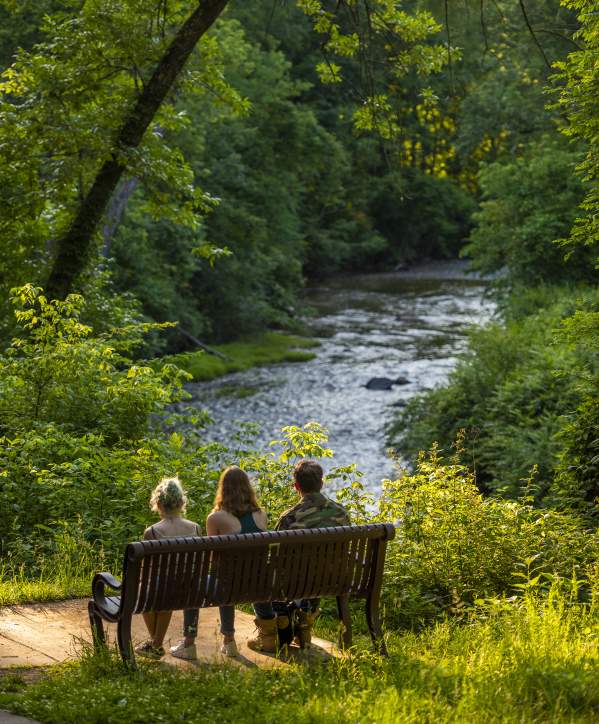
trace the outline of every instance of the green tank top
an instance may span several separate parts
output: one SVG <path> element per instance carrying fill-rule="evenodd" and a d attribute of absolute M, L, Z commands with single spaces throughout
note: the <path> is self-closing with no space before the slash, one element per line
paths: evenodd
<path fill-rule="evenodd" d="M 240 534 L 252 533 L 261 532 L 265 532 L 260 528 L 256 524 L 252 512 L 248 512 L 239 518 L 241 526 Z"/>

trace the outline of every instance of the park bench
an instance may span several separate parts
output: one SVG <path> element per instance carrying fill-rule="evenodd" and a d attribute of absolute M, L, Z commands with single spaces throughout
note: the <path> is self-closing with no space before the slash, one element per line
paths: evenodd
<path fill-rule="evenodd" d="M 349 647 L 352 641 L 349 599 L 364 599 L 368 627 L 374 644 L 383 655 L 387 654 L 380 625 L 379 604 L 387 541 L 394 537 L 395 531 L 392 524 L 365 525 L 202 537 L 182 537 L 129 543 L 125 548 L 122 583 L 108 573 L 96 573 L 92 583 L 92 599 L 89 603 L 89 614 L 95 644 L 100 647 L 105 641 L 103 621 L 116 623 L 118 647 L 124 661 L 135 667 L 131 638 L 132 616 L 143 612 L 186 609 L 273 600 L 284 601 L 325 596 L 336 597 L 341 627 L 342 646 Z M 107 595 L 106 587 L 114 590 L 118 595 Z"/>

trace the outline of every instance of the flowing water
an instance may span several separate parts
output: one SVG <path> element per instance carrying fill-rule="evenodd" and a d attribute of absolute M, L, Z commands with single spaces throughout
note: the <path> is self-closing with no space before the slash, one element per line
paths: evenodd
<path fill-rule="evenodd" d="M 280 436 L 280 427 L 291 424 L 300 425 L 313 419 L 328 428 L 335 457 L 331 464 L 343 465 L 355 462 L 364 473 L 363 482 L 376 494 L 382 479 L 390 475 L 393 467 L 386 453 L 386 428 L 411 397 L 444 382 L 465 347 L 467 329 L 490 320 L 495 307 L 485 294 L 486 283 L 466 278 L 461 263 L 432 264 L 409 272 L 344 276 L 335 278 L 318 287 L 306 290 L 305 303 L 314 311 L 308 321 L 311 333 L 319 342 L 315 359 L 305 362 L 277 364 L 228 375 L 211 382 L 190 384 L 189 389 L 196 404 L 208 410 L 215 422 L 207 432 L 211 438 L 226 442 L 242 422 L 257 422 L 260 426 L 259 442 L 264 444 Z M 369 390 L 365 386 L 373 377 L 406 378 L 388 390 Z M 244 397 L 229 393 L 235 390 L 249 395 Z"/>

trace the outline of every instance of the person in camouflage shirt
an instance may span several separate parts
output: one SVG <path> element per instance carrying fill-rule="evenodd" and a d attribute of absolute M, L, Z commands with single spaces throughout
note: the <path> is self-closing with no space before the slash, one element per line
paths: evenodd
<path fill-rule="evenodd" d="M 290 530 L 312 528 L 322 528 L 346 525 L 350 525 L 350 516 L 343 506 L 323 495 L 321 491 L 324 481 L 322 467 L 316 462 L 309 460 L 302 460 L 295 467 L 293 472 L 294 486 L 302 498 L 298 503 L 283 514 L 277 523 L 275 530 Z M 296 641 L 303 648 L 309 648 L 311 641 L 311 629 L 313 624 L 320 612 L 319 605 L 320 599 L 306 599 L 296 602 L 297 608 Z M 279 607 L 275 603 L 275 610 Z"/>
<path fill-rule="evenodd" d="M 282 515 L 276 525 L 275 530 L 289 530 L 311 528 L 323 528 L 350 524 L 350 518 L 344 507 L 321 494 L 323 483 L 323 470 L 319 464 L 310 460 L 302 460 L 295 467 L 293 473 L 294 486 L 301 497 L 300 501 Z M 311 643 L 311 628 L 319 613 L 319 599 L 303 599 L 291 603 L 284 601 L 273 601 L 271 610 L 262 609 L 261 617 L 255 619 L 257 635 L 247 642 L 249 649 L 272 652 L 278 648 L 290 644 L 293 637 L 302 648 L 308 648 Z"/>
<path fill-rule="evenodd" d="M 333 501 L 321 493 L 323 482 L 323 470 L 319 464 L 310 460 L 302 460 L 296 466 L 293 473 L 295 488 L 301 496 L 301 501 L 285 512 L 280 518 L 276 525 L 274 530 L 287 530 L 328 527 L 346 525 L 350 524 L 349 515 L 342 505 Z"/>

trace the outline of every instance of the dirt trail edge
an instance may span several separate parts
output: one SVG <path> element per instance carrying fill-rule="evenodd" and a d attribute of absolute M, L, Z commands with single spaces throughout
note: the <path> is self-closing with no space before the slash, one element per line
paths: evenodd
<path fill-rule="evenodd" d="M 0 607 L 0 668 L 48 666 L 77 658 L 84 646 L 92 642 L 87 610 L 88 599 L 76 599 L 67 601 Z M 168 654 L 163 658 L 166 663 L 182 668 L 194 668 L 206 663 L 217 664 L 227 661 L 243 666 L 267 668 L 275 666 L 286 666 L 291 662 L 326 658 L 339 655 L 337 647 L 329 641 L 313 637 L 313 647 L 308 653 L 296 649 L 285 659 L 247 649 L 246 642 L 254 630 L 253 617 L 240 611 L 236 612 L 236 638 L 240 653 L 239 657 L 232 659 L 220 653 L 219 615 L 217 608 L 201 609 L 197 643 L 198 662 L 185 662 L 174 658 Z M 182 629 L 182 611 L 174 612 L 165 642 L 165 650 L 180 640 Z M 135 645 L 147 638 L 147 632 L 141 616 L 133 616 L 133 640 Z M 116 627 L 111 625 L 107 626 L 109 646 L 116 638 Z"/>

